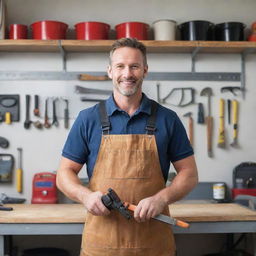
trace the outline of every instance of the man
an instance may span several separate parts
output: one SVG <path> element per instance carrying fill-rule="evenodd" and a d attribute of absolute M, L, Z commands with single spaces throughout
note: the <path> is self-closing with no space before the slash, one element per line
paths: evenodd
<path fill-rule="evenodd" d="M 176 114 L 172 111 L 147 98 L 142 92 L 142 82 L 148 71 L 145 46 L 135 39 L 124 38 L 115 42 L 110 53 L 110 61 L 107 73 L 113 82 L 113 95 L 105 102 L 81 111 L 71 130 L 63 150 L 61 162 L 57 175 L 57 185 L 68 197 L 83 204 L 88 212 L 82 241 L 81 256 L 131 256 L 135 255 L 146 256 L 170 256 L 175 255 L 175 244 L 170 226 L 150 218 L 162 213 L 169 215 L 168 205 L 180 199 L 193 189 L 198 180 L 196 164 L 185 130 Z M 133 220 L 127 220 L 116 211 L 111 212 L 102 204 L 101 197 L 110 187 L 115 190 L 122 200 L 137 205 Z M 88 187 L 83 187 L 77 175 L 85 162 L 90 182 Z M 178 174 L 169 186 L 165 186 L 169 169 L 171 161 Z"/>

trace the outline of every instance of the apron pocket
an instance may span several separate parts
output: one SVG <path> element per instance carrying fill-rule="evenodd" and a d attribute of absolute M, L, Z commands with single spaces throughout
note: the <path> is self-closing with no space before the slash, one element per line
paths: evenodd
<path fill-rule="evenodd" d="M 150 164 L 153 153 L 152 150 L 143 151 L 139 150 L 119 150 L 111 150 L 105 153 L 105 159 L 104 172 L 105 178 L 112 179 L 146 179 L 151 177 L 151 169 L 155 167 Z M 120 161 L 115 161 L 117 159 Z"/>

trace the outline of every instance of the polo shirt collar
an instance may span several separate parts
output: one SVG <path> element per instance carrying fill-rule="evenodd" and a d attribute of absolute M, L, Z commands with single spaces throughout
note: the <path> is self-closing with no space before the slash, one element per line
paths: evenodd
<path fill-rule="evenodd" d="M 135 113 L 134 115 L 136 115 L 140 113 L 141 112 L 145 113 L 149 115 L 151 114 L 151 102 L 149 98 L 143 93 L 142 96 L 142 100 L 140 105 L 138 109 Z M 113 93 L 106 101 L 106 107 L 107 115 L 109 116 L 113 115 L 114 112 L 117 111 L 121 112 L 122 111 L 116 104 L 114 100 Z"/>

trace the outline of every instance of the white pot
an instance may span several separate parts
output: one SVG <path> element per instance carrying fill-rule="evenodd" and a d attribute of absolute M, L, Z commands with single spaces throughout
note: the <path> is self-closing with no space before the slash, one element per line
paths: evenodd
<path fill-rule="evenodd" d="M 176 30 L 176 23 L 174 20 L 170 20 L 164 19 L 166 20 L 158 20 L 153 23 L 154 39 L 157 40 L 175 40 Z"/>

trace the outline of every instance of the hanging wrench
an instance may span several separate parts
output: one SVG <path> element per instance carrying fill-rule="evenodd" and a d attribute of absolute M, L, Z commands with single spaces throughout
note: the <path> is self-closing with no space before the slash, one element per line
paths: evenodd
<path fill-rule="evenodd" d="M 53 118 L 52 125 L 55 125 L 57 128 L 59 125 L 59 124 L 56 113 L 56 101 L 59 99 L 57 98 L 55 99 L 54 99 L 52 103 L 53 103 Z"/>
<path fill-rule="evenodd" d="M 49 124 L 48 111 L 48 99 L 49 99 L 48 97 L 45 101 L 45 109 L 44 124 L 45 129 L 46 128 L 50 128 L 51 126 L 50 122 Z"/>

